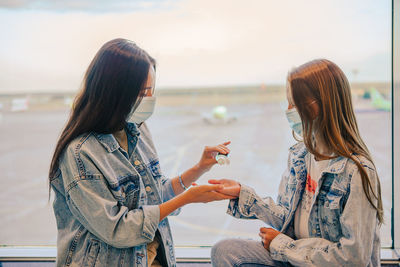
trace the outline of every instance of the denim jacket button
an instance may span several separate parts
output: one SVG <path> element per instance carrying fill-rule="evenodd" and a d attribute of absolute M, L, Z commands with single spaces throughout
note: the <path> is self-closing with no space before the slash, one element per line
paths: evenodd
<path fill-rule="evenodd" d="M 151 191 L 151 187 L 150 186 L 146 186 L 145 190 L 147 191 L 145 192 L 150 192 Z"/>
<path fill-rule="evenodd" d="M 135 164 L 136 166 L 140 164 L 140 161 L 139 160 L 135 160 L 134 162 L 134 166 Z"/>

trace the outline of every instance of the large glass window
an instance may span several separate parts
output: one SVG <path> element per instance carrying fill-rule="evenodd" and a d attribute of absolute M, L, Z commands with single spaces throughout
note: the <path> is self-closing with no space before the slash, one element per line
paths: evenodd
<path fill-rule="evenodd" d="M 56 241 L 56 227 L 51 205 L 48 199 L 47 174 L 50 160 L 57 138 L 68 116 L 72 100 L 78 89 L 85 70 L 95 53 L 104 42 L 117 37 L 124 37 L 135 41 L 157 59 L 157 105 L 155 114 L 148 121 L 159 155 L 162 169 L 167 176 L 173 177 L 196 163 L 204 146 L 231 140 L 231 164 L 227 166 L 216 166 L 200 179 L 198 183 L 206 183 L 209 178 L 231 178 L 253 187 L 259 194 L 276 197 L 281 176 L 286 167 L 288 148 L 294 141 L 280 104 L 285 98 L 285 79 L 289 69 L 315 58 L 327 58 L 338 64 L 345 72 L 351 83 L 354 103 L 361 134 L 368 146 L 375 161 L 381 181 L 386 221 L 382 228 L 382 246 L 391 246 L 392 171 L 391 106 L 391 1 L 319 1 L 250 1 L 175 0 L 129 1 L 119 0 L 110 2 L 74 1 L 25 1 L 0 3 L 0 32 L 3 37 L 0 46 L 0 157 L 0 245 L 54 245 Z M 170 218 L 176 246 L 211 245 L 224 237 L 258 238 L 259 221 L 240 221 L 225 214 L 227 202 L 185 206 L 180 216 Z"/>
<path fill-rule="evenodd" d="M 392 220 L 393 246 L 397 251 L 398 257 L 400 253 L 400 195 L 396 189 L 400 188 L 400 144 L 398 136 L 400 135 L 400 111 L 398 103 L 400 103 L 400 0 L 393 0 L 393 36 L 392 40 L 393 44 L 392 55 L 393 77 L 393 106 L 392 116 L 393 130 L 393 193 L 394 193 L 393 197 Z"/>

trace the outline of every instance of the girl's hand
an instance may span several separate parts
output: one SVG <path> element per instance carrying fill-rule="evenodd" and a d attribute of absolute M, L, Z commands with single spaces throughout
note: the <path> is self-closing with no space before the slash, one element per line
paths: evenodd
<path fill-rule="evenodd" d="M 223 194 L 232 196 L 235 198 L 239 197 L 241 187 L 240 183 L 237 182 L 233 180 L 223 179 L 218 180 L 212 179 L 213 180 L 209 180 L 208 183 L 216 185 L 221 185 L 223 186 L 222 189 L 216 190 L 219 192 Z"/>
<path fill-rule="evenodd" d="M 265 249 L 266 249 L 269 251 L 270 244 L 272 241 L 280 232 L 272 228 L 268 228 L 262 227 L 260 230 L 259 236 L 261 237 L 261 241 Z"/>
<path fill-rule="evenodd" d="M 187 199 L 187 203 L 207 203 L 213 201 L 229 199 L 230 199 L 234 198 L 231 196 L 227 195 L 217 192 L 217 190 L 220 190 L 224 187 L 221 185 L 201 185 L 193 184 L 193 186 L 187 190 L 184 194 Z"/>
<path fill-rule="evenodd" d="M 160 222 L 172 212 L 177 209 L 187 204 L 192 203 L 198 203 L 200 202 L 205 203 L 218 200 L 230 199 L 234 198 L 231 196 L 225 195 L 218 192 L 216 190 L 222 189 L 223 185 L 203 185 L 197 186 L 194 182 L 192 187 L 186 191 L 167 201 L 162 203 L 159 205 L 160 215 Z"/>
<path fill-rule="evenodd" d="M 209 171 L 213 165 L 217 163 L 216 159 L 215 161 L 215 156 L 219 153 L 226 154 L 230 153 L 230 150 L 226 147 L 232 142 L 228 141 L 226 142 L 216 146 L 206 146 L 203 151 L 202 157 L 197 165 L 199 169 L 202 173 Z"/>

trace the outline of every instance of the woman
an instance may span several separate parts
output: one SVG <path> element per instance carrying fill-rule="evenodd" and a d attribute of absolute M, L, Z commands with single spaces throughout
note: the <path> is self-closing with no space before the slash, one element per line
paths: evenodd
<path fill-rule="evenodd" d="M 75 100 L 69 120 L 58 141 L 51 164 L 49 174 L 51 187 L 55 193 L 54 210 L 57 222 L 58 233 L 57 248 L 57 266 L 175 266 L 174 248 L 167 216 L 172 213 L 177 214 L 180 207 L 188 203 L 203 202 L 233 198 L 215 191 L 222 186 L 216 185 L 196 186 L 184 191 L 216 163 L 214 156 L 217 152 L 225 154 L 229 153 L 228 142 L 215 147 L 206 147 L 198 164 L 177 177 L 170 180 L 165 178 L 161 173 L 157 155 L 149 132 L 144 122 L 152 114 L 155 103 L 154 91 L 155 61 L 147 53 L 132 42 L 124 39 L 115 39 L 104 44 L 92 61 L 86 72 L 82 90 Z"/>
<path fill-rule="evenodd" d="M 212 250 L 212 261 L 214 266 L 327 266 L 380 266 L 380 248 L 379 226 L 383 221 L 383 213 L 379 178 L 369 152 L 360 135 L 352 105 L 350 87 L 346 77 L 339 67 L 330 61 L 322 59 L 309 62 L 293 70 L 288 74 L 287 89 L 288 110 L 286 114 L 293 131 L 304 139 L 289 149 L 288 167 L 281 180 L 278 197 L 275 203 L 270 197 L 261 198 L 250 188 L 231 180 L 210 180 L 210 184 L 220 184 L 225 186 L 220 192 L 238 197 L 230 202 L 228 213 L 237 218 L 250 219 L 260 219 L 274 228 L 260 228 L 261 242 L 246 240 L 226 240 L 216 244 Z"/>

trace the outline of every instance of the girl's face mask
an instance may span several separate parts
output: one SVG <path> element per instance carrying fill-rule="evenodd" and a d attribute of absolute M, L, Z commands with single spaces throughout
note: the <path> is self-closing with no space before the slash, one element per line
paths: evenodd
<path fill-rule="evenodd" d="M 142 98 L 142 100 L 135 110 L 129 115 L 127 121 L 133 123 L 139 124 L 144 122 L 146 120 L 153 114 L 155 106 L 156 101 L 156 97 L 152 96 L 147 96 Z"/>
<path fill-rule="evenodd" d="M 295 133 L 300 136 L 302 136 L 302 122 L 299 114 L 296 109 L 297 108 L 286 109 L 285 113 L 290 126 Z"/>

